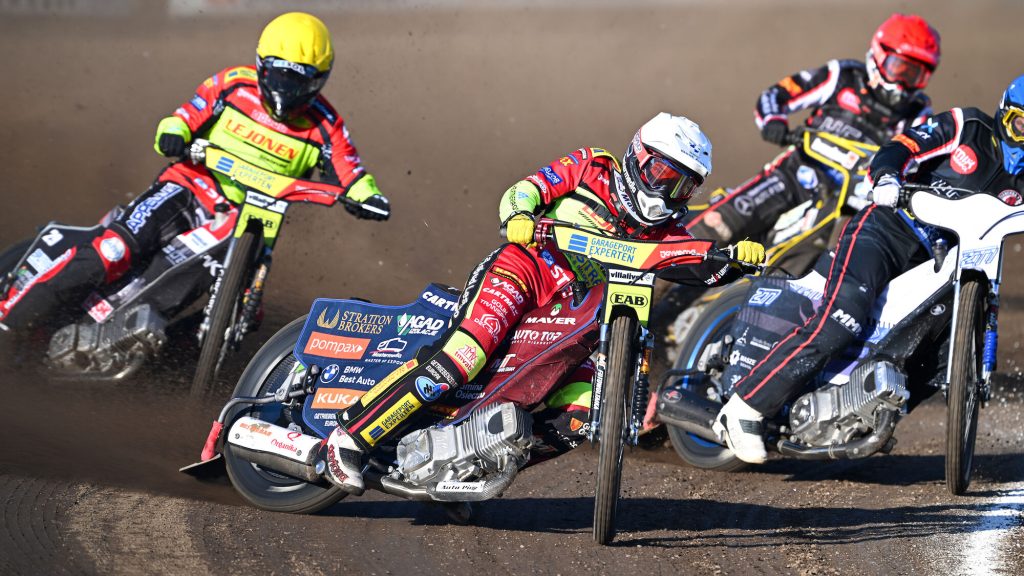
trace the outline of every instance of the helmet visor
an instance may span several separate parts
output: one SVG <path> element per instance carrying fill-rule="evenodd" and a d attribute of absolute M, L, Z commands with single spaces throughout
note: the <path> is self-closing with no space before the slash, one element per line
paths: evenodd
<path fill-rule="evenodd" d="M 640 178 L 647 189 L 654 192 L 667 201 L 684 202 L 688 201 L 696 188 L 702 184 L 703 180 L 698 174 L 667 159 L 655 152 L 645 150 L 642 158 L 638 155 L 639 172 Z"/>
<path fill-rule="evenodd" d="M 286 114 L 311 102 L 323 87 L 327 79 L 328 73 L 319 71 L 313 66 L 294 62 L 274 57 L 266 57 L 261 60 L 258 73 L 261 86 L 270 92 L 265 96 L 270 99 L 270 103 L 277 113 Z"/>
<path fill-rule="evenodd" d="M 926 87 L 930 79 L 932 71 L 930 67 L 923 63 L 895 53 L 888 53 L 879 67 L 881 74 L 887 81 L 899 84 L 907 88 L 916 89 L 922 89 Z"/>
<path fill-rule="evenodd" d="M 1002 116 L 1002 123 L 1007 137 L 1014 142 L 1018 144 L 1024 144 L 1024 109 L 1014 106 L 1004 109 Z"/>

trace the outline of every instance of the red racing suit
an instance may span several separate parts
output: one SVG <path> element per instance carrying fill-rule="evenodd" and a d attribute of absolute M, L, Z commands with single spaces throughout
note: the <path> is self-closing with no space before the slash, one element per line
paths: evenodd
<path fill-rule="evenodd" d="M 149 189 L 124 208 L 111 211 L 93 240 L 70 245 L 64 241 L 39 247 L 47 254 L 35 260 L 47 264 L 31 270 L 0 296 L 0 322 L 17 329 L 60 314 L 62 320 L 80 317 L 90 293 L 144 270 L 157 258 L 169 259 L 168 265 L 176 264 L 181 255 L 164 250 L 176 237 L 189 237 L 187 244 L 212 253 L 229 238 L 237 213 L 236 206 L 245 196 L 230 180 L 187 161 L 177 161 L 163 170 Z M 261 102 L 255 69 L 251 66 L 228 67 L 204 81 L 189 100 L 159 124 L 158 135 L 168 132 L 180 134 L 187 142 L 201 137 L 242 158 L 271 172 L 303 178 L 318 168 L 324 180 L 344 187 L 348 195 L 358 188 L 362 197 L 377 192 L 373 177 L 366 173 L 341 117 L 321 95 L 304 114 L 286 124 L 272 120 Z M 220 204 L 226 217 L 215 218 L 215 206 Z"/>
<path fill-rule="evenodd" d="M 598 300 L 579 296 L 605 284 L 603 270 L 589 259 L 543 248 L 506 243 L 492 253 L 470 274 L 452 327 L 422 362 L 413 362 L 396 370 L 363 396 L 358 404 L 339 415 L 339 422 L 365 450 L 404 430 L 423 406 L 444 403 L 480 374 L 493 354 L 524 318 L 538 322 L 525 325 L 534 329 L 559 321 L 559 314 L 575 301 Z M 499 211 L 502 223 L 518 212 L 570 221 L 603 230 L 610 234 L 649 240 L 691 240 L 695 254 L 705 254 L 714 248 L 714 242 L 693 239 L 679 221 L 672 220 L 645 230 L 628 229 L 622 222 L 623 182 L 617 160 L 602 148 L 581 148 L 546 166 L 510 188 L 503 197 Z M 556 348 L 575 355 L 572 362 L 564 362 L 559 376 L 543 383 L 536 378 L 520 378 L 507 383 L 501 390 L 473 391 L 488 402 L 512 401 L 529 411 L 543 406 L 547 410 L 535 419 L 535 434 L 558 453 L 577 445 L 581 423 L 589 422 L 591 366 L 573 372 L 571 365 L 582 365 L 597 343 L 596 303 L 584 322 L 575 320 L 571 334 L 555 331 L 533 332 L 560 335 L 539 349 Z M 710 285 L 729 282 L 742 274 L 731 266 L 707 263 L 703 256 L 688 256 L 676 281 L 698 280 Z M 538 319 L 530 313 L 550 305 L 550 311 Z M 532 337 L 526 331 L 517 331 L 515 339 Z M 567 346 L 561 337 L 575 338 L 575 346 Z M 503 366 L 507 358 L 493 364 Z"/>

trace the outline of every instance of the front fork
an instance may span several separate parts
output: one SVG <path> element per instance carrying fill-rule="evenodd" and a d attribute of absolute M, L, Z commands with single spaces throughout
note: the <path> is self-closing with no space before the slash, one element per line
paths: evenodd
<path fill-rule="evenodd" d="M 983 406 L 987 404 L 991 397 L 991 375 L 996 370 L 997 364 L 999 289 L 999 280 L 990 280 L 989 285 L 989 292 L 986 301 L 984 342 L 981 381 L 979 385 L 979 398 Z"/>
<path fill-rule="evenodd" d="M 639 341 L 643 344 L 635 362 L 636 370 L 633 380 L 634 384 L 627 393 L 631 394 L 630 402 L 627 406 L 629 415 L 627 443 L 631 446 L 637 446 L 643 425 L 644 415 L 649 398 L 649 382 L 650 360 L 654 344 L 653 334 L 641 325 Z M 603 396 L 609 344 L 608 331 L 610 324 L 602 323 L 600 329 L 590 414 L 590 424 L 586 437 L 592 443 L 600 439 L 602 397 Z"/>

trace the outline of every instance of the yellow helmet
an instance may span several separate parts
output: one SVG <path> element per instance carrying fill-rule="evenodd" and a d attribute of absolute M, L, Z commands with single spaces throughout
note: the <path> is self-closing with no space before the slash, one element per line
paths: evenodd
<path fill-rule="evenodd" d="M 257 65 L 259 85 L 261 96 L 274 117 L 279 120 L 286 120 L 305 110 L 316 97 L 326 81 L 332 67 L 334 56 L 330 35 L 322 21 L 308 13 L 292 12 L 277 17 L 268 24 L 261 35 L 257 48 Z"/>

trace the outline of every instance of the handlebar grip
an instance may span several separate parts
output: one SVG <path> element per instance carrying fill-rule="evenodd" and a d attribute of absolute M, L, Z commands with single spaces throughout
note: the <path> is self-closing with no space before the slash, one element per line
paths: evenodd
<path fill-rule="evenodd" d="M 715 252 L 709 252 L 706 257 L 706 261 L 717 263 L 724 265 L 737 265 L 744 273 L 751 274 L 755 274 L 761 272 L 765 268 L 761 265 L 752 264 L 744 261 L 738 260 L 733 257 L 728 249 L 721 249 Z"/>
<path fill-rule="evenodd" d="M 800 143 L 803 141 L 803 137 L 804 131 L 799 129 L 797 130 L 791 131 L 786 134 L 783 142 L 787 145 L 795 145 Z"/>

